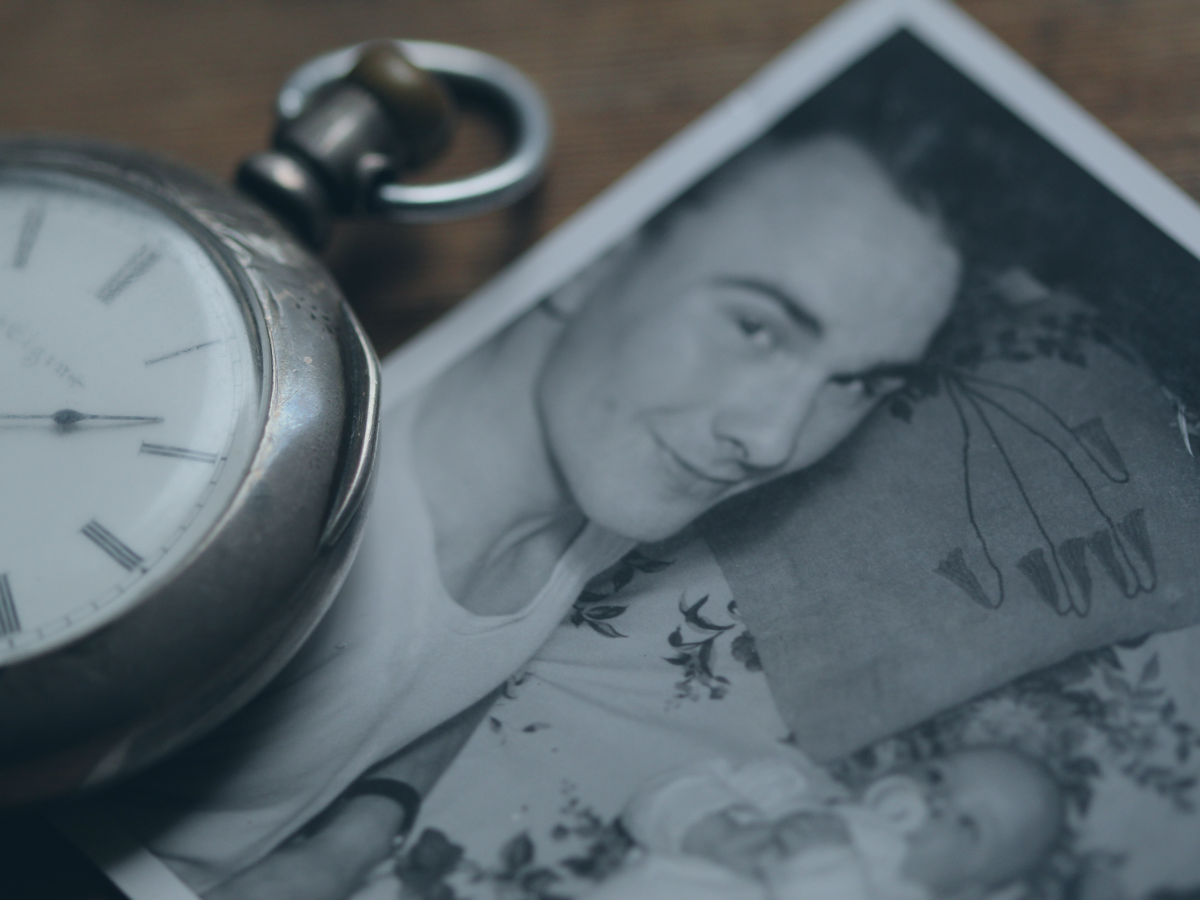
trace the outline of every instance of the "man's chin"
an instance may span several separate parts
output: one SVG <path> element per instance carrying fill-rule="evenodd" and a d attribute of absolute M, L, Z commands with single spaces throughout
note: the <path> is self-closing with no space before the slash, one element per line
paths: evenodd
<path fill-rule="evenodd" d="M 627 507 L 617 508 L 610 498 L 608 503 L 596 504 L 593 510 L 584 509 L 584 513 L 591 522 L 607 530 L 639 544 L 660 542 L 676 535 L 699 517 L 708 507 L 693 509 L 665 509 L 645 510 L 645 503 L 640 510 Z"/>

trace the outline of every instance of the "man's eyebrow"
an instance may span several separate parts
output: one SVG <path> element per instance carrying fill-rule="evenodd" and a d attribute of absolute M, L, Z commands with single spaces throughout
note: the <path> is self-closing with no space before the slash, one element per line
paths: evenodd
<path fill-rule="evenodd" d="M 714 279 L 716 284 L 749 290 L 763 295 L 773 300 L 780 305 L 788 316 L 800 327 L 809 332 L 815 337 L 820 337 L 824 331 L 823 323 L 806 308 L 800 300 L 777 285 L 771 282 L 752 277 L 730 276 L 722 276 Z"/>

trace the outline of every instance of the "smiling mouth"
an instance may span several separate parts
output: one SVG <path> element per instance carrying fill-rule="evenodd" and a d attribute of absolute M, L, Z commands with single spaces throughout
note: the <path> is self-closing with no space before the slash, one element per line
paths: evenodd
<path fill-rule="evenodd" d="M 740 477 L 734 478 L 724 477 L 712 474 L 701 469 L 690 463 L 676 452 L 657 435 L 652 432 L 652 437 L 655 443 L 668 461 L 672 468 L 695 481 L 699 481 L 725 489 L 741 483 L 744 479 Z"/>

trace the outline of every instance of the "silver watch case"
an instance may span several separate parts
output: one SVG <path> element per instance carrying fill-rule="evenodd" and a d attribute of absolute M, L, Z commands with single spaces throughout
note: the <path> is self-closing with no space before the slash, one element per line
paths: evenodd
<path fill-rule="evenodd" d="M 0 805 L 47 798 L 108 781 L 138 770 L 200 736 L 241 707 L 281 669 L 330 606 L 358 546 L 376 443 L 379 382 L 377 362 L 368 341 L 329 274 L 274 218 L 230 189 L 177 164 L 140 150 L 90 140 L 21 138 L 0 141 L 0 166 L 40 167 L 73 173 L 119 187 L 167 212 L 203 245 L 237 291 L 261 362 L 261 433 L 255 454 L 232 501 L 206 535 L 159 587 L 117 618 L 61 648 L 0 668 Z"/>

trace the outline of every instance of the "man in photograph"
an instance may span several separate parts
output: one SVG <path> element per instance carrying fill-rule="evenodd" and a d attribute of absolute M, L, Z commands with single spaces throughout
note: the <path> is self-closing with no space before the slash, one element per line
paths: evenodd
<path fill-rule="evenodd" d="M 404 798 L 385 784 L 406 781 L 424 793 L 441 769 L 425 765 L 419 778 L 400 750 L 485 697 L 532 656 L 567 612 L 586 581 L 637 544 L 672 536 L 719 502 L 817 462 L 847 437 L 922 355 L 951 308 L 961 264 L 937 217 L 912 202 L 869 151 L 843 136 L 823 135 L 793 140 L 766 137 L 720 169 L 554 296 L 385 411 L 374 505 L 360 557 L 337 603 L 298 656 L 258 700 L 198 746 L 118 792 L 109 804 L 119 818 L 194 889 L 211 897 L 342 897 L 387 851 L 406 814 Z M 303 840 L 287 841 L 324 809 L 328 812 Z"/>

